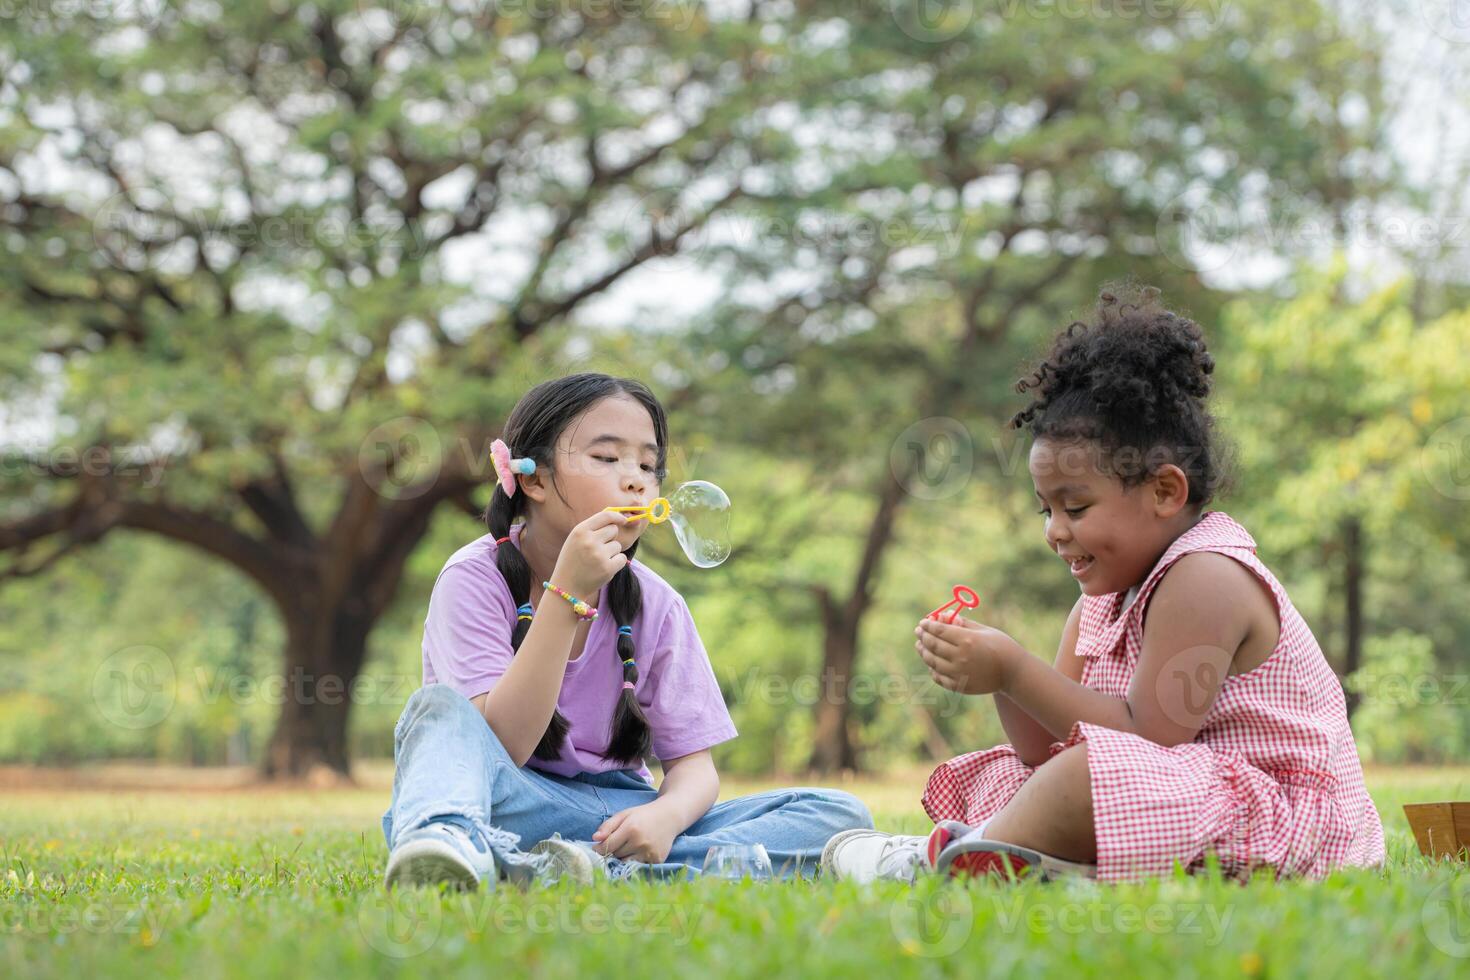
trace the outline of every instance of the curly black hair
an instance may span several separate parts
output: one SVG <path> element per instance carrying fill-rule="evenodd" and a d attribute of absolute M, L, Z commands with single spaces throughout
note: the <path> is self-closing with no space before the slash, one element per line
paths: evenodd
<path fill-rule="evenodd" d="M 1029 376 L 1017 381 L 1017 392 L 1037 391 L 1029 405 L 1010 420 L 1011 428 L 1026 428 L 1035 439 L 1094 443 L 1104 466 L 1127 487 L 1138 486 L 1167 462 L 1179 466 L 1188 477 L 1190 505 L 1203 506 L 1224 484 L 1223 464 L 1215 430 L 1215 419 L 1205 408 L 1215 364 L 1199 324 L 1164 308 L 1157 287 L 1123 284 L 1103 288 L 1089 321 L 1075 321 L 1057 335 L 1050 353 Z"/>

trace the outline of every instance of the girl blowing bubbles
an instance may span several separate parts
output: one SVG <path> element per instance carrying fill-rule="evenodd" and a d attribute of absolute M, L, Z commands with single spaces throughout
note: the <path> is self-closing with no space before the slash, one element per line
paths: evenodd
<path fill-rule="evenodd" d="M 1374 866 L 1385 858 L 1381 822 L 1365 788 L 1340 684 L 1282 586 L 1256 555 L 1254 538 L 1223 512 L 1203 510 L 1219 480 L 1205 401 L 1214 364 L 1198 324 L 1160 308 L 1155 289 L 1124 298 L 1104 291 L 1092 322 L 1071 324 L 1020 391 L 1035 390 L 1032 402 L 1011 421 L 1034 436 L 1028 463 L 1049 548 L 1067 564 L 1082 593 L 1066 622 L 1054 664 L 1049 666 L 1001 631 L 971 620 L 920 622 L 916 649 L 938 684 L 971 695 L 991 694 L 1010 743 L 951 759 L 932 773 L 921 802 L 937 826 L 926 839 L 855 830 L 836 836 L 824 851 L 823 866 L 839 877 L 912 879 L 921 870 L 969 874 L 1028 869 L 1041 874 L 1077 873 L 1111 881 L 1164 875 L 1178 862 L 1194 870 L 1213 852 L 1225 874 L 1242 878 L 1260 866 L 1282 875 L 1320 876 L 1342 865 Z"/>
<path fill-rule="evenodd" d="M 866 807 L 849 793 L 811 789 L 773 791 L 715 804 L 720 784 L 708 749 L 737 735 L 689 612 L 678 593 L 634 557 L 645 522 L 603 508 L 650 504 L 665 475 L 668 433 L 664 410 L 649 389 L 635 381 L 587 373 L 547 382 L 527 392 L 511 413 L 495 455 L 499 480 L 485 516 L 490 532 L 451 555 L 432 590 L 423 643 L 423 687 L 411 696 L 395 729 L 396 771 L 391 805 L 382 822 L 390 853 L 386 884 L 447 882 L 466 889 L 505 876 L 521 882 L 567 877 L 589 884 L 597 868 L 619 876 L 647 863 L 655 874 L 689 873 L 715 844 L 764 844 L 779 872 L 814 872 L 823 843 L 839 830 L 873 826 Z M 656 790 L 643 760 L 650 751 L 662 762 L 664 778 Z"/>

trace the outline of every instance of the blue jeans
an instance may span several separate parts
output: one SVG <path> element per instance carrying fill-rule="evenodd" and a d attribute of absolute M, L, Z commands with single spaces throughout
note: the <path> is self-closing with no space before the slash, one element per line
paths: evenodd
<path fill-rule="evenodd" d="M 593 832 L 614 813 L 656 800 L 658 791 L 631 769 L 566 777 L 516 765 L 479 711 L 465 697 L 444 684 L 430 684 L 412 694 L 395 728 L 395 773 L 391 804 L 381 821 L 390 852 L 401 835 L 438 819 L 459 824 L 487 844 L 502 866 L 526 865 L 530 846 L 555 834 L 569 840 L 591 842 Z M 867 807 L 853 795 L 835 789 L 792 788 L 751 795 L 716 804 L 675 839 L 664 863 L 639 866 L 655 877 L 694 876 L 713 844 L 764 844 L 778 875 L 810 877 L 818 868 L 822 848 L 831 835 L 850 828 L 870 828 L 874 825 Z"/>

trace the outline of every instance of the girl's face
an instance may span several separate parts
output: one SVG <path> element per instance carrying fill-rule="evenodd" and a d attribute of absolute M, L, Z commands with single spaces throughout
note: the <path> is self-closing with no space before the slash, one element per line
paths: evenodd
<path fill-rule="evenodd" d="M 1094 596 L 1126 591 L 1142 583 L 1167 546 L 1195 520 L 1187 512 L 1188 476 L 1175 464 L 1164 464 L 1142 483 L 1125 489 L 1121 481 L 1102 466 L 1096 444 L 1038 438 L 1031 447 L 1029 467 L 1045 524 L 1045 537 L 1050 548 L 1068 563 L 1084 594 Z"/>
<path fill-rule="evenodd" d="M 645 407 L 628 395 L 616 395 L 599 400 L 566 426 L 558 438 L 549 475 L 542 472 L 520 477 L 522 489 L 534 503 L 534 524 L 554 530 L 560 540 L 576 525 L 607 507 L 646 505 L 659 495 L 658 449 L 653 421 Z M 638 539 L 647 524 L 647 519 L 632 522 L 619 530 L 619 542 L 625 551 Z"/>

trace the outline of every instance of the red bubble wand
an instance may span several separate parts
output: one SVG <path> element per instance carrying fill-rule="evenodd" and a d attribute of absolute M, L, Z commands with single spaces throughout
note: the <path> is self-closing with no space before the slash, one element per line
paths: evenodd
<path fill-rule="evenodd" d="M 953 590 L 953 599 L 930 612 L 925 618 L 939 618 L 941 613 L 953 607 L 957 607 L 950 614 L 946 622 L 953 624 L 962 609 L 972 609 L 979 606 L 979 595 L 971 588 L 961 585 L 956 585 Z"/>

